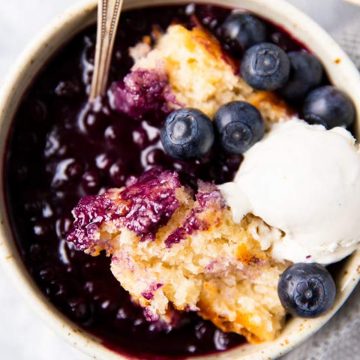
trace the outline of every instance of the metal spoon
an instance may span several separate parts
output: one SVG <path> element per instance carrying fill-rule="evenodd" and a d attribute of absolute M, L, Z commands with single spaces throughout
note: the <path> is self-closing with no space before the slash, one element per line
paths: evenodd
<path fill-rule="evenodd" d="M 90 102 L 96 99 L 96 98 L 105 94 L 108 80 L 110 66 L 117 29 L 123 4 L 123 0 L 98 0 L 98 17 L 97 34 L 96 49 L 94 70 L 90 94 Z"/>

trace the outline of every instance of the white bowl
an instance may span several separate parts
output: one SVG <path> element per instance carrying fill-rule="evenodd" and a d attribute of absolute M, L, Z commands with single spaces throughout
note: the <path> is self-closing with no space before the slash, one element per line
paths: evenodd
<path fill-rule="evenodd" d="M 326 32 L 304 14 L 283 0 L 272 1 L 266 0 L 201 0 L 197 3 L 210 3 L 247 9 L 277 24 L 305 45 L 320 58 L 333 84 L 347 93 L 354 102 L 358 113 L 356 131 L 360 139 L 360 75 L 348 57 Z M 34 77 L 52 55 L 79 31 L 95 21 L 97 0 L 89 0 L 67 12 L 43 33 L 24 54 L 14 68 L 3 88 L 0 98 L 0 169 L 3 174 L 6 141 L 13 116 L 24 93 Z M 1 262 L 12 278 L 14 283 L 20 288 L 26 299 L 47 323 L 75 346 L 88 354 L 94 359 L 108 360 L 113 359 L 124 359 L 124 357 L 105 348 L 98 339 L 88 334 L 62 315 L 42 294 L 31 278 L 23 264 L 15 245 L 9 223 L 3 193 L 0 199 L 0 256 Z M 338 294 L 334 308 L 324 316 L 313 320 L 291 319 L 287 324 L 281 335 L 275 341 L 256 345 L 246 344 L 223 353 L 199 357 L 198 359 L 262 360 L 275 358 L 284 354 L 305 340 L 329 320 L 348 297 L 356 285 L 360 277 L 360 251 L 347 259 L 337 278 Z M 127 9 L 162 4 L 178 4 L 179 0 L 127 0 L 123 7 Z M 0 177 L 0 189 L 4 189 L 3 178 Z"/>

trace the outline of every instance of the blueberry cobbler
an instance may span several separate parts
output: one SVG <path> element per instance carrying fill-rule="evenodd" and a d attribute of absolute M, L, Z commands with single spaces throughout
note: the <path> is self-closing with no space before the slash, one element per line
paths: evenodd
<path fill-rule="evenodd" d="M 360 151 L 350 130 L 356 115 L 350 96 L 330 84 L 319 59 L 279 28 L 247 12 L 206 5 L 191 5 L 149 8 L 125 12 L 120 22 L 107 95 L 91 103 L 87 100 L 93 71 L 95 28 L 89 28 L 77 36 L 59 52 L 38 76 L 28 91 L 17 113 L 8 146 L 6 181 L 9 208 L 15 235 L 26 265 L 42 291 L 60 310 L 84 329 L 95 335 L 109 348 L 143 359 L 178 358 L 227 350 L 244 342 L 257 343 L 275 340 L 285 326 L 287 315 L 310 318 L 323 315 L 333 306 L 337 287 L 326 265 L 340 261 L 358 248 L 360 231 Z"/>

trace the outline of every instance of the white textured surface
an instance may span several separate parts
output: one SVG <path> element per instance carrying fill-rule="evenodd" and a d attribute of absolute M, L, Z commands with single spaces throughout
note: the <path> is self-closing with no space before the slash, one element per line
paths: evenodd
<path fill-rule="evenodd" d="M 340 126 L 327 131 L 323 126 L 310 125 L 296 117 L 288 121 L 275 124 L 267 134 L 244 154 L 244 159 L 233 181 L 219 187 L 232 211 L 233 219 L 239 223 L 246 214 L 251 213 L 261 218 L 268 224 L 285 232 L 284 237 L 275 238 L 266 246 L 272 249 L 272 255 L 275 259 L 296 262 L 315 262 L 323 264 L 330 264 L 341 260 L 352 253 L 359 246 L 360 230 L 360 214 L 357 213 L 360 206 L 360 155 L 353 136 Z"/>
<path fill-rule="evenodd" d="M 76 350 L 54 334 L 46 325 L 41 322 L 22 299 L 14 287 L 0 269 L 0 360 L 85 360 L 89 358 Z M 75 0 L 0 0 L 0 84 L 9 67 L 14 61 L 27 43 L 53 18 L 75 2 Z M 352 297 L 332 321 L 306 343 L 282 359 L 291 360 L 352 360 L 360 359 L 360 292 L 359 286 Z M 354 33 L 353 28 L 342 29 L 345 25 L 360 21 L 360 8 L 347 4 L 340 0 L 288 0 L 315 18 L 326 30 L 335 34 L 348 51 L 354 53 L 353 39 L 352 34 L 360 34 L 360 29 Z M 355 56 L 355 60 L 360 66 L 360 56 Z M 358 49 L 360 55 L 360 42 Z"/>

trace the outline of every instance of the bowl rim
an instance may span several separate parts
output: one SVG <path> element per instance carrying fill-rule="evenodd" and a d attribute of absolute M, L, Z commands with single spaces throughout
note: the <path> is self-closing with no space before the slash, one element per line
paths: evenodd
<path fill-rule="evenodd" d="M 47 48 L 48 53 L 44 59 L 50 59 L 58 47 L 51 48 L 51 41 L 61 33 L 65 33 L 65 28 L 73 28 L 74 35 L 86 23 L 90 23 L 96 12 L 97 0 L 85 0 L 71 8 L 55 19 L 25 50 L 11 70 L 0 91 L 0 169 L 1 173 L 0 180 L 1 195 L 0 212 L 0 263 L 29 304 L 52 329 L 79 349 L 95 359 L 128 359 L 130 355 L 123 355 L 116 353 L 102 345 L 100 340 L 74 324 L 50 303 L 40 291 L 29 274 L 20 256 L 14 241 L 9 218 L 6 212 L 4 179 L 5 149 L 13 114 L 18 104 L 12 105 L 12 97 L 25 74 L 32 71 L 32 78 L 36 75 L 37 56 Z M 334 75 L 339 86 L 348 92 L 352 90 L 350 94 L 355 103 L 357 110 L 357 132 L 360 125 L 360 79 L 359 72 L 345 53 L 325 31 L 305 14 L 284 0 L 279 0 L 272 2 L 264 0 L 195 0 L 196 3 L 218 4 L 245 8 L 269 19 L 270 15 L 278 14 L 278 18 L 269 20 L 278 23 L 282 18 L 288 21 L 285 27 L 295 38 L 302 41 L 321 58 L 332 80 Z M 356 251 L 346 262 L 345 269 L 338 284 L 340 291 L 336 304 L 332 310 L 322 317 L 312 320 L 291 320 L 287 327 L 292 326 L 293 336 L 281 336 L 273 342 L 256 345 L 245 345 L 217 354 L 198 356 L 193 358 L 206 360 L 217 359 L 259 360 L 270 359 L 283 355 L 304 341 L 325 324 L 336 312 L 350 295 L 360 278 L 360 251 Z M 189 2 L 181 0 L 133 0 L 124 2 L 124 9 L 153 6 L 163 4 L 179 4 Z M 321 44 L 325 54 L 317 54 L 314 44 Z M 344 75 L 343 84 L 336 78 L 338 70 Z M 332 58 L 328 57 L 325 47 L 330 47 Z M 69 34 L 63 42 L 67 42 L 71 38 Z M 307 37 L 302 38 L 302 32 L 307 32 Z M 265 11 L 271 8 L 268 17 Z M 310 35 L 310 29 L 315 35 Z M 42 66 L 45 61 L 40 60 Z"/>

